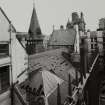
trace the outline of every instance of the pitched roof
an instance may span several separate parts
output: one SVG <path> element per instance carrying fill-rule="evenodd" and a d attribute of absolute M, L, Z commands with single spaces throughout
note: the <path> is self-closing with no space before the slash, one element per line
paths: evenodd
<path fill-rule="evenodd" d="M 29 73 L 31 73 L 36 72 L 40 70 L 44 70 L 44 69 L 54 73 L 55 74 L 59 77 L 66 81 L 67 81 L 68 77 L 68 73 L 70 73 L 73 81 L 74 78 L 75 80 L 75 69 L 70 62 L 67 61 L 62 55 L 62 51 L 67 51 L 67 49 L 53 49 L 55 50 L 48 51 L 41 53 L 29 56 Z"/>
<path fill-rule="evenodd" d="M 31 75 L 32 79 L 30 79 L 30 82 L 26 80 L 26 81 L 18 86 L 19 90 L 22 95 L 23 99 L 26 100 L 26 91 L 24 90 L 27 86 L 28 85 L 33 89 L 35 89 L 41 96 L 41 92 L 44 92 L 44 96 L 46 96 L 47 100 L 46 100 L 49 105 L 57 105 L 57 87 L 59 82 L 61 93 L 61 99 L 63 104 L 64 102 L 64 101 L 68 93 L 68 81 L 65 81 L 60 78 L 54 74 L 46 70 L 42 70 L 44 71 L 40 71 Z M 74 86 L 75 85 L 72 85 L 72 90 Z M 55 98 L 55 101 L 50 101 L 53 100 L 54 100 Z M 36 98 L 38 97 L 37 95 Z M 40 88 L 40 92 L 39 90 Z"/>
<path fill-rule="evenodd" d="M 41 31 L 38 19 L 35 7 L 34 5 L 32 14 L 31 18 L 30 25 L 28 33 L 29 33 L 31 37 L 36 37 L 37 34 L 42 34 L 41 33 Z M 39 32 L 40 33 L 38 33 L 38 32 Z"/>
<path fill-rule="evenodd" d="M 52 105 L 56 105 L 57 95 L 56 97 L 57 91 L 57 86 L 58 82 L 60 84 L 61 94 L 61 99 L 63 103 L 64 101 L 64 100 L 68 93 L 68 76 L 70 73 L 71 77 L 71 81 L 75 80 L 75 69 L 62 55 L 62 51 L 68 52 L 69 51 L 65 48 L 61 48 L 63 49 L 55 49 L 41 53 L 33 55 L 30 55 L 29 58 L 29 71 L 31 79 L 31 85 L 34 89 L 34 86 L 37 90 L 39 86 L 40 88 L 40 85 L 43 85 L 44 94 L 48 97 L 48 103 Z M 55 101 L 53 102 L 50 101 L 53 100 L 55 99 Z M 74 84 L 71 85 L 74 86 Z"/>
<path fill-rule="evenodd" d="M 43 91 L 45 96 L 46 96 L 48 100 L 47 100 L 49 105 L 57 105 L 57 86 L 58 82 L 60 85 L 61 95 L 61 100 L 63 104 L 65 98 L 68 94 L 68 74 L 72 75 L 71 76 L 71 81 L 75 80 L 75 69 L 62 55 L 62 51 L 68 52 L 69 51 L 65 48 L 60 48 L 62 49 L 55 49 L 44 52 L 38 54 L 30 55 L 29 58 L 29 68 L 28 73 L 30 73 L 30 78 L 31 76 L 30 82 L 31 80 L 30 85 L 32 88 L 36 88 L 37 91 L 42 85 L 41 91 Z M 74 86 L 74 85 L 72 82 L 72 90 Z"/>
<path fill-rule="evenodd" d="M 63 30 L 65 29 L 61 29 L 59 30 L 54 30 L 54 31 L 51 35 L 48 43 L 50 44 L 48 45 L 74 45 L 76 34 L 76 33 L 75 29 Z"/>

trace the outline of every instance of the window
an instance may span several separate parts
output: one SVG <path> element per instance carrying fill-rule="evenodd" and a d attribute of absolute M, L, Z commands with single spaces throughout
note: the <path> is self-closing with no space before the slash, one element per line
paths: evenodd
<path fill-rule="evenodd" d="M 103 49 L 105 49 L 105 43 L 103 43 Z"/>
<path fill-rule="evenodd" d="M 105 42 L 105 35 L 103 38 L 103 42 Z"/>
<path fill-rule="evenodd" d="M 95 50 L 97 47 L 97 42 L 95 45 Z"/>
<path fill-rule="evenodd" d="M 9 44 L 0 44 L 0 56 L 4 56 L 9 55 Z"/>
<path fill-rule="evenodd" d="M 103 49 L 105 49 L 105 37 L 103 37 Z"/>
<path fill-rule="evenodd" d="M 93 38 L 91 38 L 91 42 L 93 42 Z"/>
<path fill-rule="evenodd" d="M 91 45 L 91 49 L 94 49 L 94 47 L 92 43 Z"/>
<path fill-rule="evenodd" d="M 5 67 L 0 67 L 0 93 L 5 92 L 3 91 L 7 90 L 10 85 L 9 80 L 9 66 L 3 66 Z"/>
<path fill-rule="evenodd" d="M 94 41 L 97 42 L 97 38 L 94 38 Z"/>

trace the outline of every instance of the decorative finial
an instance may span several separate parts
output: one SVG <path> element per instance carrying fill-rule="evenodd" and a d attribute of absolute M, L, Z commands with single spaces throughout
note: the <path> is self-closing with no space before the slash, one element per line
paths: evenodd
<path fill-rule="evenodd" d="M 33 8 L 35 8 L 35 0 L 33 0 Z"/>
<path fill-rule="evenodd" d="M 81 17 L 83 17 L 83 12 L 81 12 Z"/>
<path fill-rule="evenodd" d="M 53 32 L 55 28 L 55 27 L 53 24 Z"/>
<path fill-rule="evenodd" d="M 68 19 L 68 23 L 70 23 L 69 17 Z"/>

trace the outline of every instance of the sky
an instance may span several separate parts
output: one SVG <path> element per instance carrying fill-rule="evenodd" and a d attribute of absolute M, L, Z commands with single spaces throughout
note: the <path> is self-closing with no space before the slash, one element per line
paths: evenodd
<path fill-rule="evenodd" d="M 99 19 L 105 17 L 105 11 L 104 13 L 105 7 L 105 0 L 34 0 L 35 4 L 36 11 L 38 16 L 39 23 L 43 34 L 47 35 L 51 34 L 53 29 L 53 24 L 56 30 L 57 29 L 61 26 L 59 25 L 63 25 L 65 26 L 68 20 L 68 17 L 70 21 L 71 20 L 71 16 L 72 12 L 77 12 L 80 14 L 81 10 L 84 14 L 84 16 L 86 23 L 86 28 L 92 30 L 96 30 L 97 27 L 98 29 L 98 23 Z M 28 32 L 28 30 L 30 23 L 30 19 L 32 14 L 33 4 L 33 0 L 0 0 L 0 5 L 8 17 L 12 22 L 17 31 L 22 32 Z"/>

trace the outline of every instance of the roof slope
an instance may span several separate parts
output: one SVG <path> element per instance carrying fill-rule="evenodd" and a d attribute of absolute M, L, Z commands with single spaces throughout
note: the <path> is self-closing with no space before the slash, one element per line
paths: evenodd
<path fill-rule="evenodd" d="M 29 71 L 27 72 L 31 73 L 36 71 L 36 72 L 40 70 L 47 70 L 55 74 L 62 79 L 66 81 L 68 80 L 68 75 L 70 72 L 72 79 L 75 79 L 75 69 L 71 64 L 71 63 L 66 60 L 62 55 L 62 51 L 67 51 L 67 49 L 57 49 L 55 50 L 47 51 L 42 53 L 29 56 Z"/>
<path fill-rule="evenodd" d="M 60 84 L 61 94 L 62 97 L 61 98 L 63 104 L 64 100 L 68 93 L 68 77 L 70 73 L 71 77 L 71 81 L 75 80 L 75 69 L 71 64 L 71 63 L 66 60 L 62 55 L 62 51 L 68 52 L 69 51 L 65 48 L 61 48 L 63 49 L 55 49 L 41 53 L 29 56 L 29 71 L 31 79 L 31 84 L 29 84 L 33 87 L 31 88 L 35 88 L 38 89 L 42 84 L 45 96 L 49 99 L 47 100 L 49 104 L 50 105 L 56 105 L 57 99 L 57 86 L 58 82 Z M 52 100 L 56 100 L 54 101 L 52 103 Z M 73 84 L 72 86 L 74 86 Z"/>
<path fill-rule="evenodd" d="M 30 87 L 34 88 L 38 91 L 40 88 L 40 92 L 39 93 L 43 95 L 42 92 L 46 96 L 48 104 L 51 105 L 57 105 L 57 87 L 58 83 L 60 84 L 61 96 L 62 103 L 63 103 L 65 98 L 68 94 L 68 80 L 69 79 L 68 77 L 70 73 L 71 77 L 71 81 L 75 80 L 75 69 L 71 64 L 71 63 L 66 60 L 62 55 L 62 51 L 68 52 L 69 51 L 65 48 L 61 48 L 63 49 L 55 49 L 48 51 L 37 54 L 31 55 L 29 57 L 29 68 L 28 73 L 29 73 L 31 78 L 30 79 L 30 84 L 29 82 Z M 72 90 L 74 86 L 74 84 L 73 83 L 72 86 Z"/>
<path fill-rule="evenodd" d="M 76 33 L 75 29 L 63 30 L 65 29 L 62 29 L 58 30 L 54 30 L 54 31 L 50 37 L 49 44 L 50 45 L 74 45 L 76 34 Z"/>

